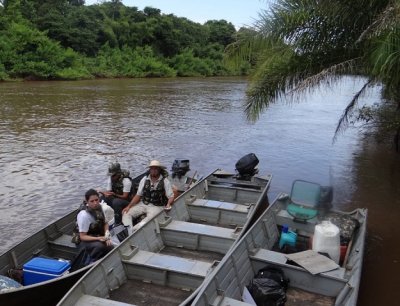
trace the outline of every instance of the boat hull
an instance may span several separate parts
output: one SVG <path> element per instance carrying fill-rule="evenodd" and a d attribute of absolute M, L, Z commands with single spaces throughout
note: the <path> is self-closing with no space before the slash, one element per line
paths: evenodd
<path fill-rule="evenodd" d="M 303 222 L 298 222 L 286 211 L 291 199 L 288 195 L 281 194 L 276 199 L 235 246 L 231 249 L 218 266 L 209 276 L 199 291 L 194 300 L 187 304 L 199 306 L 214 305 L 234 305 L 238 306 L 253 305 L 247 290 L 259 271 L 267 266 L 280 269 L 290 281 L 284 297 L 289 305 L 333 305 L 356 306 L 359 287 L 360 283 L 366 236 L 367 210 L 361 208 L 351 212 L 343 212 L 332 210 L 321 210 L 316 217 Z M 334 261 L 315 252 L 294 250 L 293 254 L 279 247 L 279 243 L 283 226 L 287 226 L 297 233 L 298 244 L 301 239 L 306 250 L 310 248 L 309 242 L 312 237 L 316 225 L 327 219 L 338 224 L 341 233 L 350 234 L 350 242 L 347 247 L 347 253 L 338 266 Z M 291 255 L 308 255 L 305 261 L 296 261 L 295 265 L 288 260 Z M 318 271 L 314 271 L 317 267 Z"/>
<path fill-rule="evenodd" d="M 212 173 L 201 180 L 174 203 L 170 212 L 161 211 L 100 261 L 77 282 L 58 305 L 83 305 L 87 304 L 106 305 L 110 302 L 114 305 L 177 305 L 193 299 L 206 277 L 218 264 L 229 250 L 248 229 L 259 207 L 268 204 L 267 193 L 271 179 L 271 175 L 259 180 L 247 181 L 236 180 L 235 176 L 220 178 Z"/>
<path fill-rule="evenodd" d="M 0 294 L 0 305 L 14 306 L 29 305 L 46 305 L 50 306 L 55 305 L 76 282 L 78 280 L 90 269 L 90 265 L 75 272 L 70 274 L 66 277 L 59 278 L 55 281 L 50 281 L 11 291 Z"/>
<path fill-rule="evenodd" d="M 8 269 L 21 269 L 24 263 L 28 262 L 32 257 L 41 256 L 53 258 L 61 258 L 65 260 L 73 261 L 79 252 L 79 248 L 71 242 L 72 234 L 76 224 L 76 217 L 79 211 L 78 209 L 67 214 L 24 240 L 13 247 L 9 250 L 0 255 L 0 275 L 7 275 Z M 53 279 L 35 284 L 7 290 L 0 291 L 0 305 L 31 305 L 54 306 L 81 277 L 91 268 L 93 264 L 87 266 Z M 133 184 L 138 185 L 140 180 L 146 173 L 145 171 L 133 179 Z"/>

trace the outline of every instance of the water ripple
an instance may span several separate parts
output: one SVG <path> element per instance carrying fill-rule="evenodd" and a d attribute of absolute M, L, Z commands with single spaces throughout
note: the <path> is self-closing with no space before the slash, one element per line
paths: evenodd
<path fill-rule="evenodd" d="M 253 151 L 260 158 L 260 172 L 275 174 L 271 192 L 288 191 L 293 179 L 301 178 L 340 185 L 342 197 L 336 200 L 343 202 L 350 194 L 352 153 L 356 150 L 358 139 L 353 133 L 346 134 L 334 147 L 331 142 L 336 122 L 353 89 L 352 85 L 345 87 L 341 95 L 322 96 L 318 95 L 308 96 L 306 102 L 289 106 L 282 104 L 272 105 L 267 113 L 263 114 L 258 122 L 253 124 L 247 122 L 243 113 L 243 104 L 247 82 L 242 78 L 198 79 L 189 79 L 100 80 L 69 82 L 0 83 L 0 165 L 3 181 L 0 187 L 0 208 L 3 217 L 0 229 L 18 233 L 0 245 L 1 252 L 43 226 L 79 206 L 84 193 L 88 188 L 104 186 L 106 181 L 106 170 L 109 162 L 117 160 L 133 174 L 140 174 L 151 159 L 159 159 L 169 167 L 176 157 L 191 159 L 191 167 L 205 174 L 219 167 L 234 171 L 234 164 L 243 155 Z"/>

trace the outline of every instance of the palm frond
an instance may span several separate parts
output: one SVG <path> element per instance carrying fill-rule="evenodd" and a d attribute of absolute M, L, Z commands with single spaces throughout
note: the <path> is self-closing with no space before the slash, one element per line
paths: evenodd
<path fill-rule="evenodd" d="M 378 37 L 384 32 L 395 27 L 399 23 L 400 17 L 400 2 L 395 0 L 390 2 L 382 13 L 380 13 L 378 17 L 363 31 L 355 43 L 358 44 L 363 41 L 372 37 Z"/>
<path fill-rule="evenodd" d="M 398 97 L 396 89 L 400 87 L 400 0 L 360 0 L 348 1 L 344 0 L 326 1 L 304 0 L 275 0 L 269 11 L 263 11 L 258 22 L 250 32 L 250 40 L 244 39 L 229 47 L 231 58 L 250 60 L 254 68 L 244 107 L 247 119 L 255 122 L 262 112 L 273 103 L 282 102 L 290 103 L 303 96 L 302 94 L 318 88 L 325 88 L 345 75 L 364 75 L 369 79 L 349 102 L 337 124 L 333 139 L 334 143 L 339 134 L 345 130 L 353 120 L 360 122 L 356 114 L 362 96 L 372 83 L 379 82 L 384 85 L 384 89 L 389 89 Z"/>
<path fill-rule="evenodd" d="M 250 29 L 240 30 L 237 36 L 236 41 L 226 47 L 224 60 L 225 64 L 231 65 L 238 68 L 243 61 L 247 61 L 253 65 L 258 61 L 258 57 L 259 53 L 267 49 L 276 44 L 272 39 Z"/>
<path fill-rule="evenodd" d="M 374 49 L 371 55 L 372 75 L 376 78 L 382 81 L 382 83 L 390 88 L 400 88 L 400 23 L 399 26 L 386 33 L 379 38 L 374 45 Z"/>
<path fill-rule="evenodd" d="M 278 99 L 282 98 L 287 90 L 292 88 L 293 84 L 295 84 L 301 79 L 301 75 L 298 73 L 299 65 L 296 61 L 297 61 L 296 55 L 291 48 L 286 45 L 281 44 L 280 46 L 276 45 L 267 50 L 263 53 L 259 55 L 259 60 L 256 71 L 252 76 L 251 84 L 247 92 L 247 98 L 245 106 L 245 110 L 248 120 L 253 121 L 257 120 L 259 118 L 259 114 L 267 108 L 271 103 L 275 103 Z"/>
<path fill-rule="evenodd" d="M 324 85 L 328 85 L 333 81 L 346 74 L 355 74 L 359 72 L 360 62 L 361 58 L 354 58 L 331 66 L 300 81 L 292 91 L 287 93 L 291 95 L 308 91 L 313 88 L 318 87 L 322 82 Z"/>
<path fill-rule="evenodd" d="M 359 100 L 362 95 L 366 90 L 373 82 L 373 80 L 369 79 L 363 86 L 353 97 L 346 107 L 342 115 L 339 120 L 334 133 L 333 141 L 334 143 L 337 139 L 338 135 L 345 130 L 346 130 L 349 124 L 349 118 L 352 113 L 354 110 Z"/>

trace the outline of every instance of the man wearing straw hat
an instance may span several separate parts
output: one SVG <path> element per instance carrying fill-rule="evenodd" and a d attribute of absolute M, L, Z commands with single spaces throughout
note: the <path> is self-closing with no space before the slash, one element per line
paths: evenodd
<path fill-rule="evenodd" d="M 174 199 L 174 196 L 171 184 L 166 177 L 167 175 L 165 168 L 158 160 L 152 160 L 149 165 L 149 175 L 144 177 L 140 182 L 137 193 L 126 207 L 122 211 L 123 215 L 122 220 L 125 226 L 132 226 L 132 220 L 145 213 L 148 218 L 156 214 L 160 211 L 160 207 L 164 207 L 165 210 L 170 210 Z"/>

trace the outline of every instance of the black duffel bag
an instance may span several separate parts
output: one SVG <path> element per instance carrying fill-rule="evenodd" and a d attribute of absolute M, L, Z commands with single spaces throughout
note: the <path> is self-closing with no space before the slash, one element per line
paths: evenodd
<path fill-rule="evenodd" d="M 286 292 L 289 282 L 289 280 L 285 278 L 283 271 L 281 269 L 268 266 L 258 271 L 255 277 L 247 287 L 257 305 L 260 306 L 281 306 L 285 305 L 286 299 Z"/>

